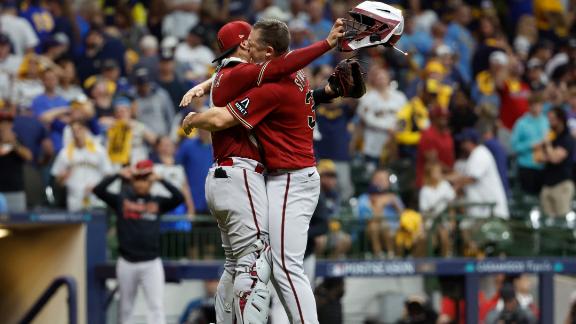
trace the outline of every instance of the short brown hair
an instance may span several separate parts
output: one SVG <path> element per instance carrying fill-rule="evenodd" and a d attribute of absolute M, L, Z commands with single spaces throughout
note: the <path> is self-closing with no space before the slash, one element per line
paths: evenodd
<path fill-rule="evenodd" d="M 288 51 L 289 46 L 290 42 L 290 35 L 288 27 L 285 23 L 279 20 L 275 19 L 264 19 L 255 23 L 252 30 L 260 30 L 260 37 L 259 41 L 263 43 L 267 46 L 271 46 L 275 51 L 278 55 L 283 54 Z"/>

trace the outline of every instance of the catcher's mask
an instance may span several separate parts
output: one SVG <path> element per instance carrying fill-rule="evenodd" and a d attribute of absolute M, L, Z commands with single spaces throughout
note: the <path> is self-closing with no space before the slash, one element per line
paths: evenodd
<path fill-rule="evenodd" d="M 353 51 L 365 47 L 371 47 L 387 43 L 394 35 L 398 36 L 402 34 L 404 26 L 404 19 L 401 10 L 380 2 L 372 1 L 364 1 L 348 12 L 352 19 L 344 19 L 345 27 L 345 35 L 339 40 L 338 49 L 343 52 Z"/>

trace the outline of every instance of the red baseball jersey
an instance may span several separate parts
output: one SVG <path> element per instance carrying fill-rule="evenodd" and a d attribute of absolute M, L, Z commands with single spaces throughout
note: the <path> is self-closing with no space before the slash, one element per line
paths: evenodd
<path fill-rule="evenodd" d="M 259 85 L 264 82 L 272 81 L 295 72 L 309 64 L 315 59 L 331 49 L 327 41 L 323 40 L 304 48 L 292 51 L 261 64 L 247 63 L 237 59 L 230 62 L 218 70 L 214 77 L 211 96 L 213 104 L 218 107 L 223 107 L 228 103 L 235 99 L 248 90 Z M 261 162 L 259 151 L 250 132 L 239 125 L 222 131 L 212 133 L 214 156 L 215 160 L 231 157 L 240 157 L 249 158 Z"/>
<path fill-rule="evenodd" d="M 212 99 L 215 106 L 222 107 L 250 89 L 270 81 L 276 81 L 281 78 L 296 72 L 306 66 L 326 52 L 331 49 L 327 41 L 323 40 L 315 43 L 307 47 L 295 50 L 287 53 L 261 64 L 247 63 L 243 62 L 239 63 L 233 62 L 234 68 L 220 71 L 215 77 L 213 84 L 215 88 L 221 89 L 225 87 L 226 91 L 217 91 L 212 94 Z"/>
<path fill-rule="evenodd" d="M 231 157 L 238 157 L 247 158 L 261 162 L 259 151 L 257 146 L 250 138 L 249 132 L 243 127 L 238 125 L 227 129 L 215 132 L 212 132 L 212 141 L 214 156 L 214 160 L 216 161 Z M 219 95 L 227 96 L 226 92 L 234 88 L 229 86 L 223 87 L 217 87 L 215 83 L 212 88 L 212 97 Z M 224 73 L 228 73 L 233 74 L 235 69 L 238 65 L 224 66 L 216 75 L 215 78 Z M 224 109 L 222 108 L 210 108 L 213 109 Z"/>
<path fill-rule="evenodd" d="M 255 134 L 264 156 L 264 163 L 269 170 L 288 169 L 299 169 L 314 166 L 315 162 L 313 147 L 313 130 L 316 123 L 312 93 L 307 79 L 303 70 L 282 79 L 275 83 L 267 83 L 257 88 L 252 89 L 228 104 L 227 108 L 240 123 L 248 130 L 255 129 Z"/>

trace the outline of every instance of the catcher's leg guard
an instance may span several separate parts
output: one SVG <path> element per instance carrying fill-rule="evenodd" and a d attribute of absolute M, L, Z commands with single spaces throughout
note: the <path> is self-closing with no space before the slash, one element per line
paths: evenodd
<path fill-rule="evenodd" d="M 271 271 L 271 264 L 269 247 L 265 250 L 252 253 L 252 257 L 241 257 L 239 260 L 239 265 L 246 261 L 250 261 L 251 265 L 244 267 L 238 267 L 236 270 L 236 278 L 234 283 L 235 295 L 236 299 L 234 303 L 236 310 L 236 317 L 240 324 L 267 324 L 270 305 L 270 292 L 267 285 L 270 279 Z M 254 259 L 259 253 L 259 257 L 254 261 Z"/>

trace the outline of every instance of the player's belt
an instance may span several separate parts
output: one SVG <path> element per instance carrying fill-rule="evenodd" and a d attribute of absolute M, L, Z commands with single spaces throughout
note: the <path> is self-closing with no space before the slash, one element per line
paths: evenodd
<path fill-rule="evenodd" d="M 233 158 L 225 158 L 217 161 L 216 164 L 219 166 L 226 166 L 239 167 L 246 168 L 246 163 L 235 163 Z M 263 174 L 265 170 L 265 167 L 261 164 L 259 163 L 258 162 L 254 168 L 254 172 L 261 174 Z"/>

